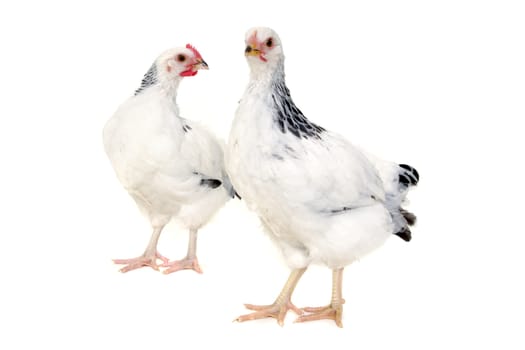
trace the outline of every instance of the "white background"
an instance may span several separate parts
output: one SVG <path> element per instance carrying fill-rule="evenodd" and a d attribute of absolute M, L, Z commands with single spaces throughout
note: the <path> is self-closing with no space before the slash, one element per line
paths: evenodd
<path fill-rule="evenodd" d="M 0 117 L 1 207 L 0 230 L 0 349 L 173 349 L 188 348 L 270 349 L 274 348 L 425 349 L 461 348 L 524 349 L 524 295 L 523 167 L 525 100 L 525 13 L 516 1 L 319 1 L 288 4 L 283 1 L 172 1 L 139 2 L 13 2 L 0 4 Z M 290 272 L 241 200 L 231 201 L 200 234 L 198 253 L 204 275 L 186 271 L 166 276 L 147 268 L 121 275 L 111 259 L 137 256 L 143 251 L 150 234 L 150 227 L 116 179 L 102 148 L 101 130 L 118 105 L 133 92 L 157 55 L 167 48 L 192 42 L 201 52 L 211 69 L 181 83 L 178 102 L 184 117 L 205 121 L 221 138 L 226 138 L 237 104 L 249 77 L 244 55 L 244 31 L 255 25 L 271 26 L 281 35 L 286 56 L 287 80 L 295 101 L 311 120 L 345 135 L 351 140 L 384 158 L 413 165 L 421 172 L 420 186 L 411 193 L 411 209 L 420 217 L 413 241 L 408 244 L 395 237 L 374 253 L 346 269 L 343 293 L 346 299 L 343 330 L 330 321 L 294 324 L 294 314 L 290 312 L 282 329 L 271 319 L 239 324 L 231 321 L 244 312 L 243 303 L 271 303 Z M 324 305 L 330 300 L 330 270 L 314 266 L 301 280 L 293 299 L 298 306 Z M 185 254 L 187 234 L 172 226 L 161 236 L 160 251 L 173 259 Z"/>

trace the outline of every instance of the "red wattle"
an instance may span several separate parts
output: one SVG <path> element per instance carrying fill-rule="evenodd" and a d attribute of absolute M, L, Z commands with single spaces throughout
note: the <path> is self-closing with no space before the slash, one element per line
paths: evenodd
<path fill-rule="evenodd" d="M 195 76 L 196 75 L 198 71 L 196 70 L 194 71 L 191 69 L 184 71 L 180 73 L 180 76 L 187 77 L 191 76 Z"/>

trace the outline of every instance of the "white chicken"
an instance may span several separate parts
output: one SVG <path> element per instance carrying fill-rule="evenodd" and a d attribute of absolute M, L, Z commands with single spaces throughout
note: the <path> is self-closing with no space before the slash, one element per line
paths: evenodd
<path fill-rule="evenodd" d="M 140 88 L 122 104 L 105 126 L 103 132 L 104 147 L 119 180 L 151 223 L 153 230 L 148 246 L 141 256 L 130 259 L 115 259 L 115 263 L 124 265 L 120 271 L 125 272 L 145 266 L 158 270 L 160 266 L 165 268 L 164 273 L 169 273 L 183 269 L 191 269 L 202 273 L 196 254 L 197 232 L 228 199 L 234 193 L 225 171 L 223 159 L 223 145 L 209 132 L 197 123 L 181 118 L 176 102 L 177 90 L 183 77 L 196 76 L 198 69 L 209 69 L 197 50 L 189 44 L 184 47 L 179 47 L 168 50 L 159 56 L 144 77 Z M 170 262 L 157 251 L 157 243 L 163 228 L 173 218 L 189 230 L 189 241 L 187 254 L 184 259 Z M 159 265 L 158 258 L 163 262 Z"/>
<path fill-rule="evenodd" d="M 236 319 L 242 321 L 273 317 L 282 325 L 287 312 L 290 308 L 298 314 L 297 322 L 324 319 L 332 319 L 342 328 L 342 282 L 343 268 L 381 245 L 393 233 L 408 241 L 412 237 L 408 226 L 414 224 L 416 216 L 401 208 L 408 188 L 418 183 L 419 175 L 415 169 L 407 165 L 380 161 L 365 154 L 342 137 L 309 121 L 294 104 L 285 83 L 283 47 L 277 33 L 270 28 L 258 27 L 248 30 L 245 37 L 246 47 L 245 53 L 250 69 L 250 80 L 235 115 L 226 152 L 226 168 L 236 190 L 251 209 L 258 214 L 265 230 L 281 250 L 287 263 L 292 270 L 289 279 L 273 304 L 260 306 L 247 304 L 247 308 L 256 311 Z M 333 270 L 332 298 L 328 306 L 299 309 L 291 303 L 291 296 L 298 281 L 311 263 L 321 263 Z"/>

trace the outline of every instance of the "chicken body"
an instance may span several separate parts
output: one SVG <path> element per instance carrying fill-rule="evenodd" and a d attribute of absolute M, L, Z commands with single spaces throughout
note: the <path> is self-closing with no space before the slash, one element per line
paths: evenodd
<path fill-rule="evenodd" d="M 210 220 L 211 216 L 229 199 L 232 189 L 225 172 L 223 158 L 223 146 L 212 134 L 199 124 L 180 117 L 176 101 L 177 88 L 183 76 L 195 75 L 198 68 L 207 68 L 206 63 L 190 48 L 176 48 L 168 51 L 159 57 L 145 77 L 142 85 L 135 94 L 123 103 L 105 126 L 103 136 L 105 150 L 119 180 L 151 223 L 153 230 L 150 242 L 143 255 L 132 259 L 119 259 L 114 262 L 127 265 L 120 271 L 124 272 L 147 265 L 158 270 L 157 257 L 163 261 L 162 266 L 168 267 L 166 273 L 188 268 L 201 272 L 195 253 L 197 230 Z M 175 219 L 190 231 L 190 240 L 187 258 L 170 263 L 156 251 L 158 239 L 163 228 L 171 219 Z"/>
<path fill-rule="evenodd" d="M 341 283 L 343 268 L 383 244 L 389 236 L 402 232 L 409 236 L 408 223 L 400 207 L 408 186 L 399 183 L 399 174 L 405 170 L 397 164 L 371 159 L 344 138 L 309 121 L 295 105 L 285 84 L 284 57 L 280 40 L 273 30 L 263 27 L 250 29 L 246 36 L 246 54 L 251 71 L 250 80 L 238 108 L 231 130 L 226 157 L 227 169 L 235 189 L 251 209 L 257 213 L 266 231 L 281 250 L 293 273 L 274 304 L 265 306 L 246 305 L 256 313 L 239 317 L 239 321 L 275 316 L 282 325 L 286 310 L 291 309 L 300 314 L 310 311 L 310 315 L 303 315 L 297 320 L 304 321 L 325 318 L 334 319 L 340 326 L 342 310 Z M 291 302 L 290 298 L 296 284 L 310 263 L 322 263 L 334 271 L 332 303 L 326 307 L 298 309 Z"/>

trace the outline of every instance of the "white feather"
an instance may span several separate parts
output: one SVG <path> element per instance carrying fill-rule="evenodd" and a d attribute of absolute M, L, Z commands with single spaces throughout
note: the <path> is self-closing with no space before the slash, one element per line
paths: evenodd
<path fill-rule="evenodd" d="M 163 76 L 161 63 L 174 55 L 172 50 L 170 55 L 164 54 L 155 62 L 159 67 L 159 79 L 158 83 L 148 87 L 123 103 L 105 126 L 103 136 L 105 149 L 117 176 L 124 187 L 134 199 L 139 207 L 149 218 L 153 227 L 162 227 L 173 218 L 178 219 L 187 228 L 197 229 L 206 223 L 211 217 L 229 198 L 229 189 L 222 186 L 211 188 L 200 183 L 204 179 L 218 179 L 224 184 L 229 184 L 224 167 L 223 156 L 223 145 L 208 130 L 196 123 L 181 119 L 176 102 L 176 93 L 181 77 L 174 75 L 169 79 Z M 190 56 L 193 52 L 181 47 L 180 51 Z M 182 129 L 189 125 L 187 132 Z"/>
<path fill-rule="evenodd" d="M 387 203 L 389 193 L 394 193 L 397 179 L 389 165 L 370 158 L 338 134 L 326 131 L 322 132 L 320 138 L 312 137 L 305 138 L 280 130 L 276 122 L 276 108 L 272 93 L 279 75 L 284 78 L 282 49 L 277 34 L 266 28 L 257 28 L 255 32 L 262 39 L 272 37 L 275 44 L 261 61 L 256 57 L 248 57 L 251 70 L 250 82 L 238 107 L 231 131 L 226 156 L 227 169 L 234 186 L 248 206 L 258 214 L 265 229 L 272 239 L 281 249 L 291 268 L 302 268 L 313 262 L 323 263 L 332 268 L 341 268 L 378 247 L 394 232 L 394 223 Z"/>

